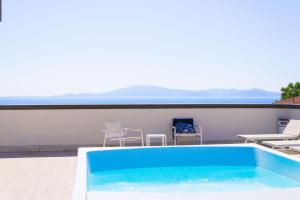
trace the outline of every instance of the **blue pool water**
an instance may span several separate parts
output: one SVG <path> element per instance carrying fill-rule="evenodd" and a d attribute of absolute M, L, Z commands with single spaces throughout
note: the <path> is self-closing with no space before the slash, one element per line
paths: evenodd
<path fill-rule="evenodd" d="M 258 149 L 251 147 L 172 147 L 168 148 L 154 148 L 132 149 L 101 151 L 88 152 L 88 191 L 148 192 L 211 192 L 238 191 L 253 190 L 259 190 L 277 188 L 291 188 L 300 187 L 300 176 L 299 174 L 300 166 L 299 162 Z"/>
<path fill-rule="evenodd" d="M 254 190 L 274 188 L 281 188 L 300 187 L 300 183 L 296 181 L 281 175 L 265 169 L 257 167 L 239 166 L 197 166 L 193 167 L 170 167 L 142 168 L 106 171 L 90 174 L 89 190 L 108 191 L 153 192 L 212 192 L 233 191 Z"/>

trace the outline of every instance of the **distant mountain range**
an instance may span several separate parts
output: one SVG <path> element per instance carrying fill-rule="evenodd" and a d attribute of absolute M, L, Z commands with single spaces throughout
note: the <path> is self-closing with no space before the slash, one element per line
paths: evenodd
<path fill-rule="evenodd" d="M 54 97 L 78 98 L 124 98 L 137 97 L 135 98 L 142 97 L 140 98 L 149 97 L 147 98 L 154 97 L 152 98 L 159 97 L 184 97 L 207 98 L 272 98 L 277 99 L 280 97 L 280 93 L 276 92 L 273 92 L 255 88 L 246 90 L 230 89 L 214 89 L 198 90 L 194 91 L 188 90 L 173 89 L 155 86 L 133 86 L 129 87 L 123 88 L 108 92 L 96 94 L 88 93 L 71 94 L 67 94 L 59 96 Z"/>

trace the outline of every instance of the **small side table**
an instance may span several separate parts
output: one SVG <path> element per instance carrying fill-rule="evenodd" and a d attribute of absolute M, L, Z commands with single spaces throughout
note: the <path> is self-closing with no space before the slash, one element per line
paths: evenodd
<path fill-rule="evenodd" d="M 146 146 L 150 146 L 151 137 L 152 138 L 161 138 L 162 144 L 162 146 L 166 146 L 167 144 L 167 139 L 165 134 L 147 134 L 146 137 Z"/>

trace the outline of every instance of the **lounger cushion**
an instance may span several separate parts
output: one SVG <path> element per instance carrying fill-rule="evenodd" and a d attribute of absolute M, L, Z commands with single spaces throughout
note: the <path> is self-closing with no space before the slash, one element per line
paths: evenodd
<path fill-rule="evenodd" d="M 298 147 L 291 147 L 290 149 L 294 151 L 300 152 L 300 146 L 296 146 Z"/>
<path fill-rule="evenodd" d="M 284 134 L 255 134 L 251 135 L 238 135 L 238 137 L 250 140 L 272 140 L 289 139 L 296 139 L 296 137 L 292 135 Z"/>
<path fill-rule="evenodd" d="M 178 122 L 176 125 L 176 132 L 179 133 L 194 133 L 196 132 L 192 124 L 188 123 L 186 123 Z"/>
<path fill-rule="evenodd" d="M 262 143 L 269 146 L 276 147 L 283 147 L 298 146 L 300 145 L 300 140 L 281 140 L 279 141 L 263 141 Z"/>

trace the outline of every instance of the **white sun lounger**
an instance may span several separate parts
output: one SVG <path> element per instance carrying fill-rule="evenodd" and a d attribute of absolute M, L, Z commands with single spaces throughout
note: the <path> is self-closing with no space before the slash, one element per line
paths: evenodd
<path fill-rule="evenodd" d="M 282 140 L 280 141 L 263 141 L 262 144 L 270 146 L 273 148 L 286 148 L 294 146 L 300 146 L 300 140 Z"/>
<path fill-rule="evenodd" d="M 289 149 L 297 152 L 300 152 L 300 146 L 293 146 Z"/>
<path fill-rule="evenodd" d="M 300 120 L 290 120 L 282 134 L 260 134 L 242 135 L 238 135 L 237 137 L 244 139 L 246 144 L 249 141 L 256 142 L 254 143 L 260 142 L 266 140 L 295 140 L 299 138 L 300 134 Z"/>

